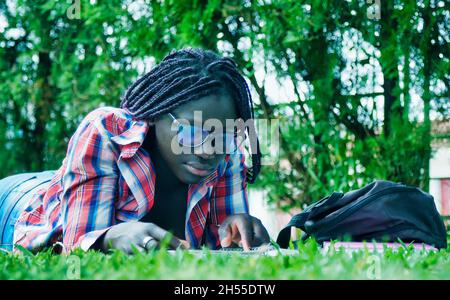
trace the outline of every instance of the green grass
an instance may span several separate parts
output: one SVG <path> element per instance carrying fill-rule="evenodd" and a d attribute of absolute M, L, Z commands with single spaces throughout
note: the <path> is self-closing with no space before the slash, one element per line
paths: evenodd
<path fill-rule="evenodd" d="M 30 253 L 10 254 L 0 254 L 0 279 L 78 279 L 147 279 L 450 279 L 450 246 L 445 250 L 435 252 L 413 251 L 411 246 L 394 251 L 387 248 L 383 253 L 376 254 L 363 250 L 350 254 L 340 251 L 331 250 L 327 253 L 322 252 L 316 242 L 309 241 L 299 246 L 299 255 L 294 257 L 281 256 L 275 257 L 243 257 L 238 254 L 220 256 L 212 255 L 204 248 L 205 255 L 200 257 L 181 251 L 172 256 L 165 251 L 156 251 L 146 254 L 126 255 L 118 251 L 108 255 L 92 251 L 88 252 L 76 251 L 69 256 L 59 255 L 53 255 L 48 251 L 34 255 Z"/>

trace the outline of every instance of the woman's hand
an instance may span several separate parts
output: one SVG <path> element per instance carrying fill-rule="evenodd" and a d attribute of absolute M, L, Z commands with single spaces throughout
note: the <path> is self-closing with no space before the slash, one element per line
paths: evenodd
<path fill-rule="evenodd" d="M 234 243 L 243 247 L 246 251 L 253 247 L 261 246 L 270 242 L 269 234 L 263 225 L 260 220 L 248 214 L 236 214 L 228 217 L 225 220 L 220 226 L 219 230 L 219 234 L 222 247 L 230 247 Z"/>
<path fill-rule="evenodd" d="M 132 244 L 140 251 L 142 252 L 157 248 L 160 244 L 162 240 L 170 235 L 169 246 L 170 249 L 175 249 L 179 247 L 184 248 L 189 248 L 188 242 L 175 237 L 169 232 L 152 223 L 136 222 L 126 222 L 112 226 L 105 234 L 102 241 L 100 241 L 102 251 L 106 252 L 110 249 L 117 249 L 129 254 L 133 253 Z"/>

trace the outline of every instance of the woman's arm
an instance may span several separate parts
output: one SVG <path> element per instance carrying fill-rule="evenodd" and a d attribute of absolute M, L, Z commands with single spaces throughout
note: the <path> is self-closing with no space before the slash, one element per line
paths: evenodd
<path fill-rule="evenodd" d="M 71 139 L 69 143 L 66 159 L 66 164 L 62 179 L 61 208 L 61 213 L 63 232 L 63 244 L 68 252 L 77 246 L 87 251 L 94 242 L 114 224 L 114 210 L 118 192 L 118 170 L 116 164 L 116 155 L 108 135 L 101 122 L 104 117 L 102 109 L 97 109 L 86 116 Z"/>
<path fill-rule="evenodd" d="M 118 184 L 119 170 L 117 166 L 118 153 L 110 141 L 110 132 L 103 126 L 109 119 L 100 108 L 87 115 L 69 142 L 65 171 L 62 178 L 63 188 L 61 196 L 61 213 L 63 228 L 63 244 L 67 252 L 80 246 L 83 250 L 94 249 L 106 252 L 111 248 L 118 249 L 128 253 L 133 253 L 132 245 L 142 251 L 157 247 L 164 238 L 172 235 L 165 230 L 152 223 L 130 222 L 115 224 L 115 205 L 119 195 Z M 173 248 L 182 247 L 188 247 L 187 243 L 172 236 L 169 240 L 169 246 Z"/>

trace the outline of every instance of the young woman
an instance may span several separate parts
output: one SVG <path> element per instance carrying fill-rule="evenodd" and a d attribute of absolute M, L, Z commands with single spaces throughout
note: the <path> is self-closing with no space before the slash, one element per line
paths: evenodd
<path fill-rule="evenodd" d="M 77 248 L 107 251 L 112 248 L 132 253 L 133 248 L 143 251 L 157 247 L 168 235 L 171 248 L 184 247 L 197 248 L 205 244 L 213 249 L 241 245 L 244 249 L 270 242 L 267 231 L 258 219 L 248 214 L 247 183 L 255 180 L 260 168 L 260 153 L 257 141 L 251 155 L 253 168 L 247 168 L 237 132 L 226 127 L 226 121 L 240 119 L 246 122 L 253 120 L 253 105 L 248 86 L 231 59 L 221 57 L 211 51 L 189 48 L 170 53 L 156 67 L 132 84 L 126 92 L 119 108 L 103 107 L 90 112 L 83 120 L 70 140 L 66 156 L 58 170 L 14 175 L 0 181 L 0 242 L 5 250 L 16 250 L 18 245 L 35 252 L 47 247 L 60 245 L 62 251 L 67 252 Z M 225 129 L 221 131 L 202 128 L 203 120 L 220 120 Z M 226 151 L 210 151 L 215 141 L 222 142 Z M 256 134 L 252 126 L 246 126 L 247 136 Z M 173 151 L 178 147 L 187 151 Z"/>

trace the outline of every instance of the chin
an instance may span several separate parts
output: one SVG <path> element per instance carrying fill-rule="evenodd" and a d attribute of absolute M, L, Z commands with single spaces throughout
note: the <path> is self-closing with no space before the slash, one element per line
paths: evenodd
<path fill-rule="evenodd" d="M 203 178 L 192 174 L 182 174 L 184 175 L 179 178 L 180 180 L 180 181 L 186 184 L 196 184 L 200 182 Z"/>
<path fill-rule="evenodd" d="M 195 184 L 200 182 L 203 178 L 203 177 L 193 174 L 181 168 L 182 169 L 176 170 L 179 171 L 175 173 L 177 177 L 182 183 L 187 184 Z"/>

